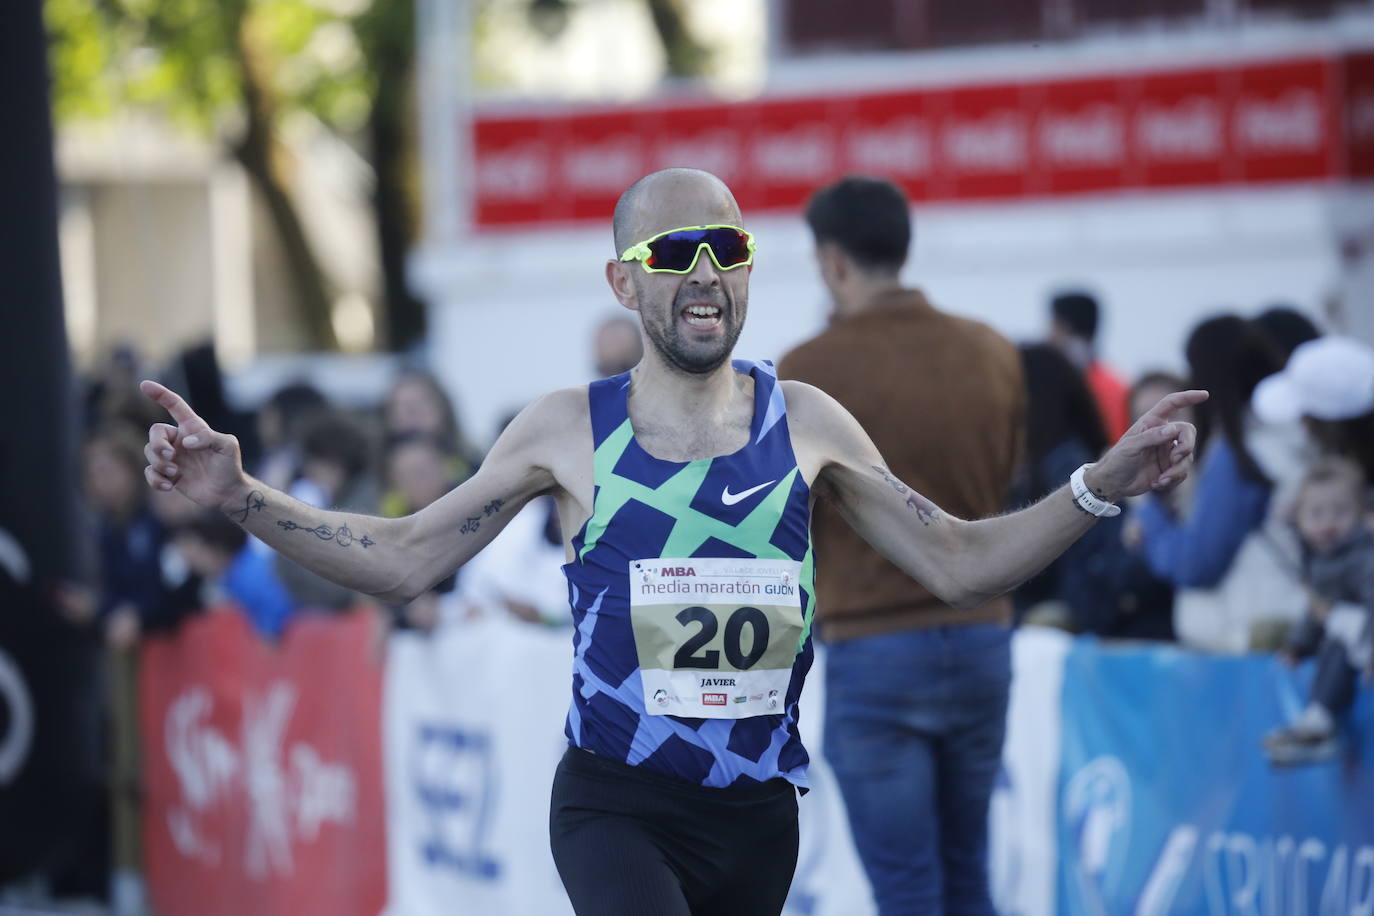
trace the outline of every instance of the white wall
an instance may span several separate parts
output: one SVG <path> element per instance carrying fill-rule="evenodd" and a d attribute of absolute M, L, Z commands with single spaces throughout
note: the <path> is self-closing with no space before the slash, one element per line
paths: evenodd
<path fill-rule="evenodd" d="M 1182 368 L 1182 343 L 1195 321 L 1224 308 L 1251 314 L 1272 302 L 1290 302 L 1315 315 L 1339 280 L 1339 254 L 1330 211 L 1339 187 L 1320 184 L 1279 188 L 1098 196 L 1044 202 L 919 208 L 915 215 L 916 241 L 906 277 L 946 310 L 983 319 L 1016 341 L 1038 339 L 1044 332 L 1047 294 L 1064 284 L 1081 284 L 1098 292 L 1106 312 L 1100 340 L 1103 355 L 1129 376 L 1152 367 Z M 441 294 L 431 310 L 430 353 L 436 369 L 453 392 L 474 440 L 490 440 L 500 417 L 548 389 L 585 382 L 591 375 L 591 333 L 599 319 L 620 309 L 603 281 L 604 262 L 612 250 L 608 225 L 513 233 L 490 233 L 470 242 L 426 278 Z M 752 280 L 750 316 L 737 348 L 738 356 L 776 358 L 823 327 L 826 299 L 813 264 L 810 237 L 800 217 L 745 216 L 761 245 Z"/>

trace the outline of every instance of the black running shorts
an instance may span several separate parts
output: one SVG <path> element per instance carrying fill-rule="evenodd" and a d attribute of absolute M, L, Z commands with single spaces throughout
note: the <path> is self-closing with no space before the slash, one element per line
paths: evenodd
<path fill-rule="evenodd" d="M 702 787 L 570 747 L 557 768 L 552 793 L 550 828 L 553 857 L 577 916 L 775 916 L 784 907 L 799 852 L 796 790 L 785 780 L 725 788 Z"/>

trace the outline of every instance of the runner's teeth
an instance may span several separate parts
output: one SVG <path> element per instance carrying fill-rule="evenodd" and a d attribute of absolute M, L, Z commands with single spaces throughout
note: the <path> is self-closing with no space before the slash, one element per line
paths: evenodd
<path fill-rule="evenodd" d="M 712 306 L 688 306 L 685 311 L 688 315 L 698 317 L 716 317 L 719 313 L 719 308 Z"/>

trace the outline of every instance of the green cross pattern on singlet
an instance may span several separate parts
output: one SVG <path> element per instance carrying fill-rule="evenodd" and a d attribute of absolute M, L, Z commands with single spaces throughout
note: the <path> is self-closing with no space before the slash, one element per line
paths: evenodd
<path fill-rule="evenodd" d="M 689 557 L 711 536 L 762 559 L 793 559 L 769 541 L 783 512 L 799 468 L 795 467 L 772 488 L 758 506 L 736 526 L 693 509 L 690 505 L 707 474 L 714 458 L 687 462 L 682 469 L 655 488 L 615 474 L 614 469 L 633 438 L 632 422 L 627 418 L 594 452 L 595 479 L 598 486 L 593 513 L 586 526 L 584 543 L 578 557 L 581 561 L 593 549 L 617 512 L 628 502 L 634 499 L 674 519 L 674 526 L 658 555 L 665 557 Z M 808 544 L 799 574 L 810 595 L 797 651 L 801 652 L 810 633 L 814 611 L 814 560 L 812 546 Z"/>

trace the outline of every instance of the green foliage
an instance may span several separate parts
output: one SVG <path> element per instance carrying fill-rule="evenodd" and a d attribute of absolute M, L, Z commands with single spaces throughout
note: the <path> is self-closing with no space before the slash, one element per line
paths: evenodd
<path fill-rule="evenodd" d="M 355 130 L 368 115 L 369 82 L 357 27 L 371 21 L 368 9 L 353 14 L 335 11 L 343 4 L 306 0 L 45 0 L 54 82 L 54 104 L 59 119 L 108 117 L 121 109 L 153 111 L 206 133 L 215 130 L 242 105 L 245 68 L 252 67 L 255 80 L 268 94 L 267 102 L 278 115 L 303 110 L 340 129 Z"/>

